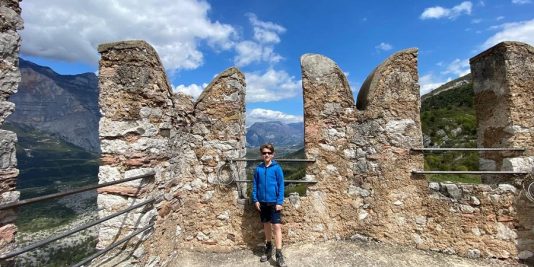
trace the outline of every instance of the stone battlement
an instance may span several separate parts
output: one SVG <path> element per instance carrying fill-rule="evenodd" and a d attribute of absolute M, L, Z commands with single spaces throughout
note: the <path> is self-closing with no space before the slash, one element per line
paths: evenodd
<path fill-rule="evenodd" d="M 321 55 L 307 54 L 301 57 L 304 104 L 306 157 L 317 160 L 306 169 L 306 179 L 318 181 L 307 188 L 306 196 L 292 196 L 286 200 L 284 212 L 284 236 L 287 243 L 343 239 L 356 236 L 475 258 L 526 259 L 534 253 L 534 205 L 521 194 L 515 177 L 486 177 L 483 185 L 460 185 L 448 183 L 431 183 L 411 171 L 423 169 L 423 155 L 410 149 L 422 147 L 417 59 L 417 49 L 407 49 L 392 55 L 374 70 L 365 81 L 355 102 L 344 73 L 333 61 Z M 225 159 L 245 156 L 245 77 L 237 68 L 230 68 L 216 77 L 197 100 L 172 92 L 157 54 L 142 40 L 100 45 L 100 104 L 103 115 L 100 125 L 102 156 L 99 178 L 101 182 L 130 177 L 144 172 L 156 171 L 155 178 L 118 188 L 100 190 L 98 201 L 104 215 L 152 197 L 158 199 L 154 206 L 105 223 L 101 229 L 99 246 L 105 246 L 136 228 L 155 222 L 155 229 L 128 248 L 134 256 L 127 259 L 117 256 L 106 262 L 127 261 L 131 263 L 172 257 L 177 250 L 224 251 L 253 247 L 262 242 L 261 226 L 243 185 L 222 186 L 217 183 L 218 175 L 232 175 Z M 534 168 L 533 116 L 534 50 L 529 45 L 506 41 L 471 59 L 478 122 L 480 147 L 524 147 L 528 151 L 520 155 L 505 153 L 481 153 L 483 169 L 533 172 Z M 240 177 L 245 177 L 244 164 L 234 166 Z"/>

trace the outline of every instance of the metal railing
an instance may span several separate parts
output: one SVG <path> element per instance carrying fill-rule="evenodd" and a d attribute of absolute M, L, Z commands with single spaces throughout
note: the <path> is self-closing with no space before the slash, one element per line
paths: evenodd
<path fill-rule="evenodd" d="M 411 148 L 412 151 L 512 151 L 523 152 L 527 150 L 524 148 Z"/>
<path fill-rule="evenodd" d="M 284 183 L 317 183 L 317 181 L 300 180 L 284 180 Z M 254 181 L 252 180 L 234 180 L 234 182 L 241 183 L 251 183 Z"/>
<path fill-rule="evenodd" d="M 273 159 L 276 160 L 278 162 L 314 162 L 317 160 L 315 159 L 286 159 L 280 158 L 282 159 Z M 263 161 L 263 159 L 259 158 L 255 159 L 247 158 L 237 158 L 233 159 L 229 159 L 227 160 L 231 162 L 234 161 L 243 161 L 250 162 Z"/>
<path fill-rule="evenodd" d="M 479 175 L 490 174 L 511 175 L 525 175 L 530 173 L 528 172 L 501 171 L 429 171 L 413 170 L 412 173 L 415 174 L 466 174 Z M 420 152 L 429 151 L 433 152 L 436 151 L 507 151 L 520 152 L 524 152 L 527 150 L 524 148 L 411 148 L 412 151 Z"/>
<path fill-rule="evenodd" d="M 12 208 L 30 204 L 33 203 L 52 199 L 59 198 L 65 196 L 83 192 L 99 188 L 117 184 L 131 181 L 139 179 L 151 177 L 155 175 L 155 172 L 151 172 L 146 174 L 133 177 L 105 183 L 100 184 L 81 187 L 77 189 L 70 190 L 47 195 L 28 199 L 14 202 L 2 205 L 0 205 L 0 210 Z"/>
<path fill-rule="evenodd" d="M 302 162 L 309 163 L 316 162 L 316 159 L 286 159 L 283 158 L 279 159 L 273 159 L 279 162 Z M 259 158 L 252 159 L 250 158 L 237 158 L 233 159 L 228 159 L 227 161 L 231 162 L 229 163 L 236 162 L 241 161 L 241 162 L 245 161 L 246 162 L 252 162 L 263 161 L 263 159 Z M 311 183 L 309 184 L 317 183 L 317 181 L 301 180 L 284 180 L 285 183 Z M 232 181 L 238 183 L 252 183 L 252 180 L 240 179 L 236 179 Z"/>
<path fill-rule="evenodd" d="M 100 256 L 106 253 L 120 245 L 126 242 L 135 236 L 152 228 L 153 228 L 154 224 L 152 223 L 142 228 L 137 230 L 129 235 L 118 241 L 114 243 L 113 243 L 101 251 L 97 252 L 92 255 L 73 265 L 70 266 L 72 267 L 78 267 L 83 265 Z"/>
<path fill-rule="evenodd" d="M 417 171 L 415 170 L 411 173 L 418 174 L 471 174 L 475 175 L 494 174 L 501 174 L 520 175 L 524 175 L 529 173 L 527 172 L 523 172 L 503 171 Z"/>
<path fill-rule="evenodd" d="M 4 261 L 40 247 L 65 237 L 81 231 L 131 211 L 152 203 L 156 200 L 150 199 L 122 210 L 109 215 L 103 218 L 87 223 L 57 235 L 51 236 L 15 251 L 0 255 L 0 261 Z M 111 182 L 104 183 L 96 185 L 86 186 L 71 190 L 66 191 L 14 202 L 3 205 L 0 206 L 0 210 L 8 209 L 43 201 L 57 198 L 108 186 L 154 176 L 155 172 L 153 171 L 146 174 L 136 176 Z M 138 230 L 117 242 L 85 259 L 81 262 L 74 265 L 75 266 L 80 266 L 101 255 L 132 238 L 136 235 L 149 229 L 154 227 L 152 223 L 150 225 Z"/>

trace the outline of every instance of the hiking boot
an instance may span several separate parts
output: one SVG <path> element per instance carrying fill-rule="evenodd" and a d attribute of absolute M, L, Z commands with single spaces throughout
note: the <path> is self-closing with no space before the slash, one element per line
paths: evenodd
<path fill-rule="evenodd" d="M 272 256 L 272 254 L 273 248 L 271 242 L 267 243 L 264 250 L 264 254 L 261 256 L 260 261 L 261 262 L 265 262 L 270 260 Z"/>
<path fill-rule="evenodd" d="M 276 262 L 278 267 L 287 267 L 287 266 L 284 259 L 283 255 L 281 253 L 276 255 Z"/>

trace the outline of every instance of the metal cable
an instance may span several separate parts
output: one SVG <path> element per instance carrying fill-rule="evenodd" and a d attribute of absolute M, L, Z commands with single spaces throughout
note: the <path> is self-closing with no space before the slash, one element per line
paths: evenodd
<path fill-rule="evenodd" d="M 103 222 L 106 221 L 130 211 L 141 207 L 150 203 L 154 202 L 154 199 L 150 199 L 130 207 L 124 210 L 110 215 L 95 221 L 89 223 L 84 225 L 82 225 L 70 230 L 55 236 L 51 236 L 21 249 L 7 254 L 0 255 L 0 260 L 5 260 L 16 256 L 45 245 L 57 240 L 86 229 Z"/>
<path fill-rule="evenodd" d="M 514 151 L 523 152 L 527 150 L 524 148 L 434 148 L 428 147 L 430 148 L 411 148 L 412 151 Z"/>
<path fill-rule="evenodd" d="M 74 194 L 91 190 L 99 188 L 117 184 L 139 179 L 151 177 L 155 175 L 154 171 L 149 172 L 149 173 L 128 178 L 100 184 L 86 186 L 71 190 L 46 195 L 28 199 L 9 203 L 8 204 L 0 205 L 0 210 L 18 207 L 20 206 L 42 201 L 61 197 Z"/>
<path fill-rule="evenodd" d="M 217 170 L 216 177 L 216 178 L 213 182 L 214 184 L 223 185 L 230 185 L 233 181 L 234 183 L 235 177 L 234 179 L 235 168 L 233 165 L 233 161 L 231 160 L 226 162 Z M 230 170 L 230 175 L 227 177 L 229 178 L 221 178 L 221 173 L 225 166 L 229 166 Z"/>
<path fill-rule="evenodd" d="M 522 183 L 523 190 L 527 199 L 531 201 L 532 202 L 534 202 L 534 175 L 531 173 L 525 177 L 525 179 Z"/>
<path fill-rule="evenodd" d="M 128 241 L 138 234 L 143 232 L 149 229 L 154 227 L 154 223 L 152 223 L 147 226 L 132 233 L 126 237 L 112 244 L 103 250 L 96 253 L 82 260 L 81 262 L 71 265 L 71 267 L 80 267 L 101 255 L 106 253 L 116 247 Z"/>

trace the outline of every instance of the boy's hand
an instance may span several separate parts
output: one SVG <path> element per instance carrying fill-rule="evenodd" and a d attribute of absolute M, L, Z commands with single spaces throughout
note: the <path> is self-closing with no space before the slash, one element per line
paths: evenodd
<path fill-rule="evenodd" d="M 279 211 L 283 209 L 283 206 L 281 205 L 276 205 L 275 207 L 276 211 Z"/>
<path fill-rule="evenodd" d="M 262 211 L 260 209 L 260 203 L 259 202 L 255 202 L 255 206 L 258 211 Z"/>

